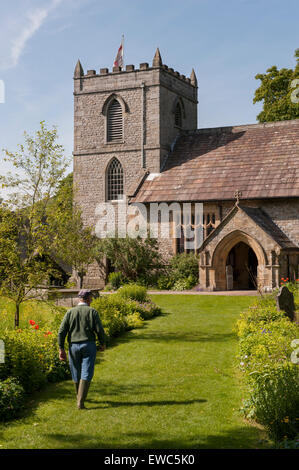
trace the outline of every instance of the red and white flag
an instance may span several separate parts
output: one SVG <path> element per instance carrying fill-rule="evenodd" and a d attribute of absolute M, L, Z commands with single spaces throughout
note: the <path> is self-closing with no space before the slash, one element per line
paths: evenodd
<path fill-rule="evenodd" d="M 122 37 L 122 41 L 117 53 L 113 66 L 114 67 L 119 67 L 123 68 L 124 66 L 124 59 L 123 61 L 124 55 L 123 39 Z"/>

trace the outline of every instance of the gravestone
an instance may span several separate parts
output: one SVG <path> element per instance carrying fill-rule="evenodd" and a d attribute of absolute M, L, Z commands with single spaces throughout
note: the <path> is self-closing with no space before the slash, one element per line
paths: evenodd
<path fill-rule="evenodd" d="M 233 267 L 231 265 L 227 265 L 226 268 L 226 274 L 227 290 L 232 290 L 233 288 Z"/>
<path fill-rule="evenodd" d="M 292 321 L 294 320 L 295 310 L 295 306 L 293 293 L 289 291 L 289 290 L 286 286 L 282 286 L 279 290 L 279 292 L 277 296 L 276 297 L 276 303 L 278 311 L 279 311 L 283 310 L 286 314 Z"/>

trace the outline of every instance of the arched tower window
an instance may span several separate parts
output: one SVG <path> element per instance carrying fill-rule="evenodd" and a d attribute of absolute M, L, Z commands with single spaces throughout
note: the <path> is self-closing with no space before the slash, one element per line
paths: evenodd
<path fill-rule="evenodd" d="M 175 109 L 175 125 L 179 127 L 182 127 L 182 111 L 181 106 L 179 102 L 177 102 Z"/>
<path fill-rule="evenodd" d="M 108 167 L 107 172 L 107 198 L 109 201 L 114 200 L 118 200 L 123 199 L 123 168 L 121 164 L 117 158 L 113 158 Z"/>
<path fill-rule="evenodd" d="M 113 99 L 109 105 L 107 113 L 107 142 L 118 142 L 123 140 L 123 116 L 122 109 L 121 105 L 117 99 Z"/>

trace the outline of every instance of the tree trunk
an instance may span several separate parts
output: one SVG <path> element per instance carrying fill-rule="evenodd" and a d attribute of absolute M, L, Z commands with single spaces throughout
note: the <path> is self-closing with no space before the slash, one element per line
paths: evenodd
<path fill-rule="evenodd" d="M 15 319 L 15 328 L 18 327 L 19 327 L 19 318 L 20 304 L 18 303 L 16 303 Z"/>
<path fill-rule="evenodd" d="M 79 280 L 79 284 L 81 290 L 83 287 L 84 273 L 80 272 L 78 272 Z"/>

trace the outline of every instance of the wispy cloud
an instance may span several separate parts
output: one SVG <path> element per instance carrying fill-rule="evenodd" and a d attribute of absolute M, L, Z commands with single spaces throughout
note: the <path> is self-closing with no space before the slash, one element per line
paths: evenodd
<path fill-rule="evenodd" d="M 33 8 L 18 15 L 19 20 L 17 22 L 15 18 L 5 20 L 5 29 L 8 30 L 6 36 L 2 37 L 1 44 L 3 50 L 0 59 L 0 69 L 8 69 L 16 67 L 23 52 L 28 42 L 41 27 L 52 10 L 56 8 L 64 0 L 52 0 L 48 6 L 36 8 Z M 4 48 L 4 43 L 5 45 L 5 51 Z"/>

